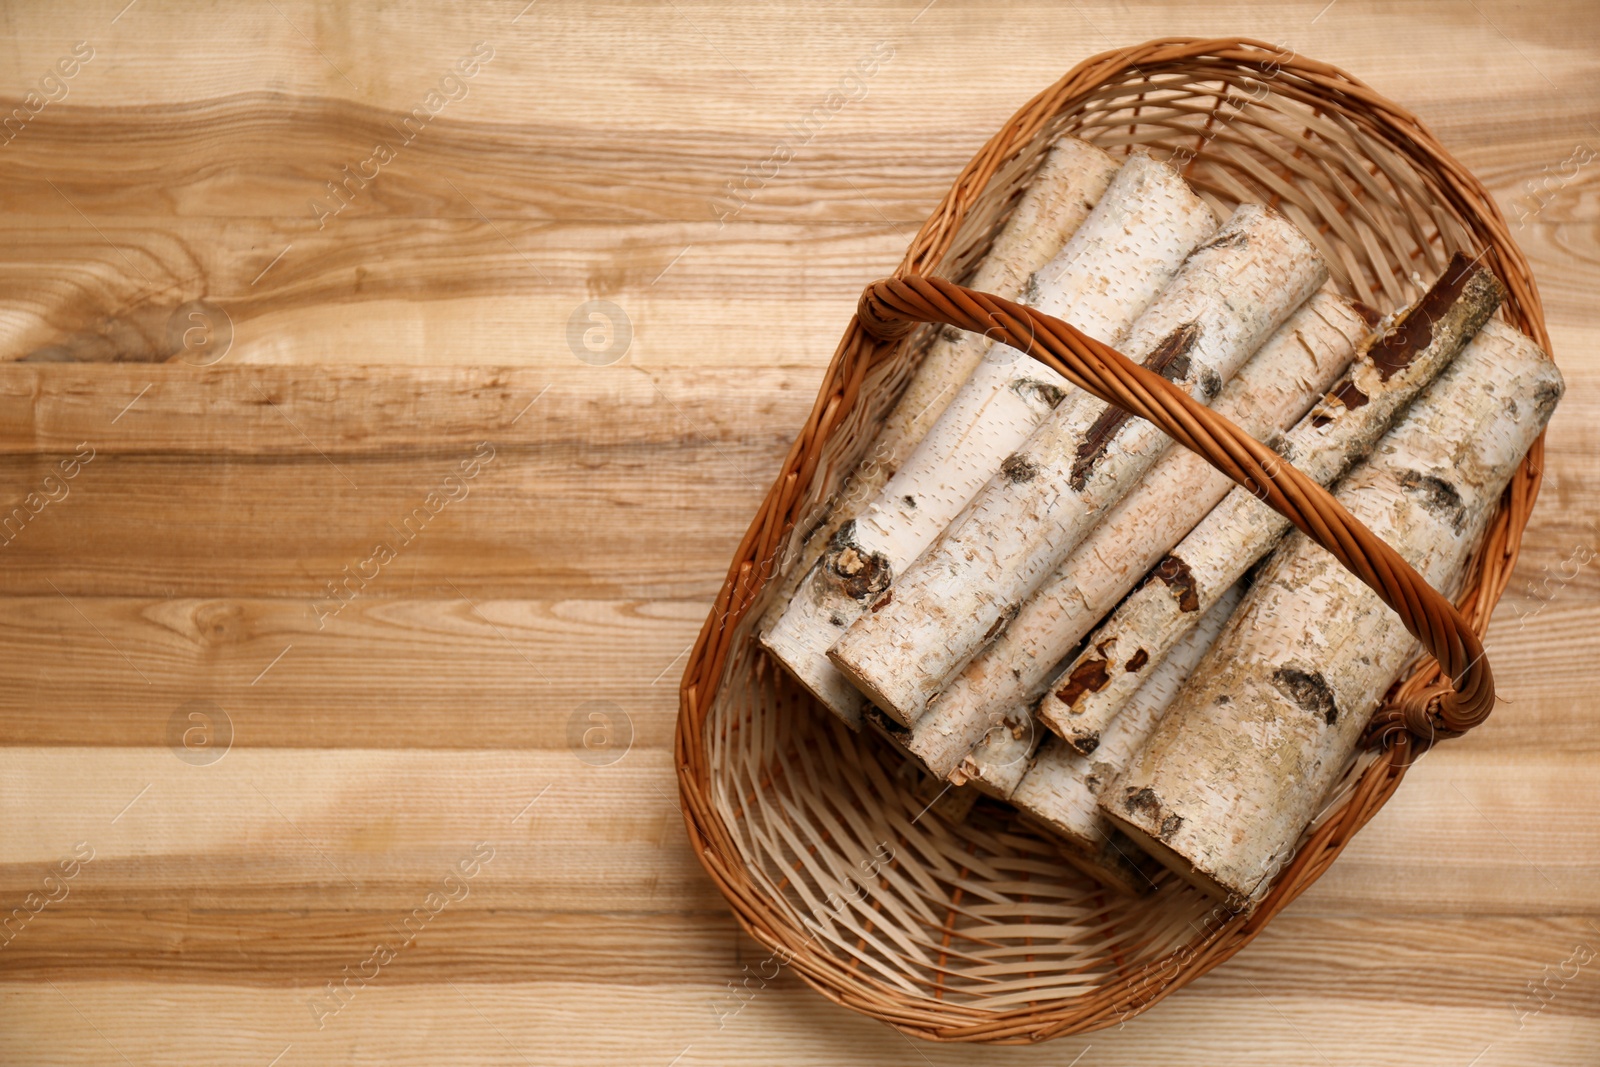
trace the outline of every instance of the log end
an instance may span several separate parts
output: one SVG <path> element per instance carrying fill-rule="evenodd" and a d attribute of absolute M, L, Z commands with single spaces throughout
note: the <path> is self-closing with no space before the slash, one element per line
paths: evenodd
<path fill-rule="evenodd" d="M 759 642 L 764 651 L 812 696 L 844 722 L 852 730 L 858 732 L 862 729 L 865 700 L 826 659 L 796 640 L 781 625 L 759 636 Z"/>
<path fill-rule="evenodd" d="M 1059 855 L 1077 870 L 1112 891 L 1127 896 L 1134 896 L 1149 892 L 1158 886 L 1156 880 L 1162 869 L 1160 864 L 1140 849 L 1136 843 L 1116 829 L 1107 828 L 1100 840 L 1090 842 L 1060 835 L 1044 820 L 1029 819 L 1053 837 Z"/>
<path fill-rule="evenodd" d="M 876 733 L 904 755 L 920 764 L 924 764 L 922 758 L 910 745 L 912 734 L 910 729 L 886 716 L 877 705 L 866 704 L 862 716 L 863 722 Z"/>
<path fill-rule="evenodd" d="M 873 662 L 857 658 L 854 649 L 847 644 L 836 646 L 827 653 L 828 659 L 839 674 L 884 716 L 901 727 L 909 728 L 920 718 L 926 707 L 926 700 L 911 686 L 906 684 L 892 672 L 876 670 Z"/>
<path fill-rule="evenodd" d="M 1243 901 L 1249 897 L 1248 889 L 1228 884 L 1200 867 L 1165 842 L 1179 834 L 1184 818 L 1168 810 L 1150 787 L 1126 787 L 1116 782 L 1101 796 L 1100 809 L 1114 827 L 1141 851 L 1210 897 L 1232 901 Z"/>

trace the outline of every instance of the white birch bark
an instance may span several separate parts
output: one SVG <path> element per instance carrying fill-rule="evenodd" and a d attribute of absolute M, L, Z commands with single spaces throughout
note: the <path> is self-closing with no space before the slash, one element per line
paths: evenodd
<path fill-rule="evenodd" d="M 1143 876 L 1129 878 L 1129 853 L 1144 854 L 1128 839 L 1111 848 L 1107 844 L 1118 832 L 1096 804 L 1103 788 L 1127 765 L 1176 698 L 1182 686 L 1218 636 L 1244 593 L 1237 585 L 1205 614 L 1199 625 L 1192 629 L 1152 671 L 1107 731 L 1092 757 L 1082 756 L 1058 738 L 1048 738 L 1031 765 L 1026 765 L 1008 799 L 1021 811 L 1056 835 L 1079 868 L 1109 884 L 1131 883 L 1136 889 L 1143 884 Z"/>
<path fill-rule="evenodd" d="M 1371 712 L 1417 646 L 1392 610 L 1321 548 L 1298 533 L 1287 540 L 1256 580 L 1228 627 L 1128 768 L 1101 793 L 1100 810 L 1162 862 L 1210 893 L 1251 901 L 1283 866 L 1326 793 L 1349 764 Z M 1546 423 L 1562 392 L 1562 378 L 1550 359 L 1523 335 L 1501 322 L 1490 322 L 1341 484 L 1336 498 L 1447 596 L 1458 593 L 1469 559 L 1508 480 Z"/>
<path fill-rule="evenodd" d="M 759 629 L 765 631 L 778 621 L 800 579 L 820 557 L 834 533 L 870 503 L 934 425 L 992 345 L 984 336 L 946 327 L 940 330 L 886 418 L 869 450 L 829 509 L 828 519 L 809 534 L 792 569 L 794 578 L 769 610 Z M 1014 300 L 1021 298 L 1033 273 L 1049 263 L 1084 222 L 1120 168 L 1121 161 L 1081 139 L 1068 137 L 1055 144 L 965 285 L 976 290 Z"/>
<path fill-rule="evenodd" d="M 1156 425 L 1130 416 L 1083 392 L 1075 392 L 1013 456 L 1009 456 L 958 522 L 829 651 L 834 664 L 887 715 L 904 726 L 915 723 L 931 698 L 998 632 L 1103 513 L 1136 483 L 1171 442 Z M 1166 291 L 1136 323 L 1122 349 L 1172 381 L 1208 405 L 1245 360 L 1327 277 L 1326 268 L 1308 240 L 1289 221 L 1256 205 L 1241 206 L 1214 238 L 1194 251 Z"/>
<path fill-rule="evenodd" d="M 779 622 L 761 638 L 764 647 L 818 698 L 852 725 L 858 724 L 862 698 L 825 658 L 828 646 L 930 541 L 988 478 L 1004 459 L 1072 388 L 1064 378 L 1033 360 L 1016 360 L 1009 363 L 982 362 L 937 424 L 862 516 L 843 526 L 796 594 Z"/>
<path fill-rule="evenodd" d="M 1014 736 L 1014 745 L 1037 739 L 1032 708 L 1062 661 L 1148 570 L 1225 496 L 1234 483 L 1187 448 L 1172 447 L 1064 560 L 998 636 L 932 702 L 903 738 L 904 748 L 940 777 L 949 777 L 982 737 Z M 1318 292 L 1295 312 L 1228 383 L 1212 407 L 1258 439 L 1272 440 L 1305 413 L 1346 368 L 1371 325 L 1351 304 L 1328 292 Z M 995 753 L 977 761 L 979 770 L 968 774 L 998 795 L 1006 795 L 1006 775 L 981 768 L 1011 766 L 1011 756 Z"/>
<path fill-rule="evenodd" d="M 1037 709 L 1043 724 L 1081 752 L 1090 753 L 1104 730 L 1155 663 L 1224 590 L 1228 589 L 1292 527 L 1289 521 L 1237 486 L 1162 560 L 1146 583 L 1128 597 L 1091 637 L 1084 652 L 1060 674 Z M 1396 416 L 1461 350 L 1496 309 L 1504 291 L 1488 270 L 1477 269 L 1461 277 L 1448 270 L 1428 293 L 1362 354 L 1343 383 L 1288 434 L 1279 452 L 1319 484 L 1329 484 L 1353 461 L 1368 452 Z"/>
<path fill-rule="evenodd" d="M 1120 162 L 1098 147 L 1071 137 L 1062 139 L 1050 153 L 970 279 L 965 284 L 975 290 L 1015 300 L 1021 297 L 1034 273 L 1052 262 L 1098 203 L 1121 168 Z M 993 344 L 981 335 L 945 327 L 887 417 L 870 454 L 871 469 L 858 472 L 860 487 L 851 494 L 863 504 L 870 502 L 936 422 Z"/>
<path fill-rule="evenodd" d="M 853 727 L 859 726 L 863 699 L 827 659 L 827 649 L 863 611 L 940 533 L 1071 388 L 1066 380 L 1040 363 L 1006 346 L 994 346 L 921 442 L 868 506 L 838 530 L 775 624 L 760 637 L 765 648 L 827 706 Z M 1030 300 L 1066 313 L 1084 332 L 1113 344 L 1122 338 L 1140 311 L 1149 305 L 1195 246 L 1216 229 L 1214 214 L 1170 168 L 1141 155 L 1131 157 L 1085 222 L 1029 291 Z"/>

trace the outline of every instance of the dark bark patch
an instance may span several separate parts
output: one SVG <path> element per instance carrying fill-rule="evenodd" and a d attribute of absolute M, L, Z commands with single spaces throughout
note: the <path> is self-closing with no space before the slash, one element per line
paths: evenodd
<path fill-rule="evenodd" d="M 889 589 L 874 603 L 871 609 L 871 613 L 876 613 L 891 603 L 893 594 L 892 589 Z"/>
<path fill-rule="evenodd" d="M 1503 289 L 1490 271 L 1477 266 L 1462 253 L 1456 252 L 1438 278 L 1412 310 L 1370 349 L 1368 355 L 1384 382 L 1405 368 L 1432 343 L 1434 324 L 1446 316 L 1474 280 L 1481 286 L 1491 286 L 1497 294 L 1494 300 L 1486 304 L 1489 314 L 1503 296 Z M 1476 301 L 1481 307 L 1486 302 Z"/>
<path fill-rule="evenodd" d="M 1369 398 L 1353 381 L 1347 380 L 1328 395 L 1328 401 L 1339 401 L 1346 410 L 1356 409 L 1368 403 Z M 1328 414 L 1318 414 L 1312 418 L 1312 426 L 1319 429 L 1333 421 L 1335 416 Z"/>
<path fill-rule="evenodd" d="M 868 552 L 856 544 L 853 538 L 855 525 L 853 520 L 840 527 L 823 559 L 823 574 L 831 584 L 855 600 L 864 602 L 882 592 L 889 586 L 892 576 L 889 561 L 881 554 Z"/>
<path fill-rule="evenodd" d="M 1094 471 L 1094 465 L 1099 462 L 1124 422 L 1128 421 L 1128 413 L 1120 408 L 1106 408 L 1084 436 L 1082 445 L 1078 445 L 1078 453 L 1072 464 L 1072 472 L 1067 479 L 1067 483 L 1081 493 L 1090 480 L 1090 476 Z"/>
<path fill-rule="evenodd" d="M 1242 228 L 1230 230 L 1226 230 L 1196 248 L 1192 254 L 1196 254 L 1210 249 L 1233 248 L 1248 248 L 1249 240 L 1248 231 Z"/>
<path fill-rule="evenodd" d="M 1374 328 L 1382 321 L 1382 313 L 1375 308 L 1359 301 L 1351 300 L 1350 305 L 1362 318 L 1369 328 Z"/>
<path fill-rule="evenodd" d="M 1146 649 L 1139 648 L 1127 661 L 1125 667 L 1126 673 L 1134 673 L 1141 669 L 1149 660 L 1149 655 Z"/>
<path fill-rule="evenodd" d="M 1039 474 L 1039 468 L 1037 464 L 1020 454 L 1015 453 L 1006 457 L 1002 463 L 1000 470 L 1012 483 L 1020 483 L 1030 481 Z"/>
<path fill-rule="evenodd" d="M 1558 382 L 1547 382 L 1538 387 L 1535 393 L 1534 402 L 1536 410 L 1541 418 L 1546 417 L 1559 401 L 1564 391 L 1563 385 Z"/>
<path fill-rule="evenodd" d="M 1439 477 L 1407 469 L 1400 475 L 1400 483 L 1404 489 L 1417 495 L 1425 508 L 1450 523 L 1452 527 L 1459 528 L 1465 516 L 1464 504 L 1459 492 L 1453 484 Z"/>
<path fill-rule="evenodd" d="M 1199 603 L 1193 575 L 1186 563 L 1178 557 L 1168 554 L 1154 569 L 1155 576 L 1166 584 L 1170 592 L 1177 599 L 1181 613 L 1197 612 Z"/>
<path fill-rule="evenodd" d="M 998 635 L 1000 631 L 1004 629 L 1016 615 L 1020 609 L 1020 604 L 1008 608 L 992 623 L 986 632 L 983 641 L 986 643 Z"/>
<path fill-rule="evenodd" d="M 885 714 L 875 705 L 869 705 L 864 709 L 863 717 L 870 725 L 883 734 L 893 739 L 902 740 L 908 738 L 912 732 L 909 728 L 898 723 Z"/>
<path fill-rule="evenodd" d="M 1015 383 L 1013 387 L 1019 395 L 1025 397 L 1031 395 L 1052 409 L 1056 407 L 1066 395 L 1064 390 L 1053 383 L 1031 379 L 1025 379 Z"/>
<path fill-rule="evenodd" d="M 1127 411 L 1109 404 L 1086 433 L 1077 451 L 1068 482 L 1077 492 L 1084 489 L 1095 467 L 1107 451 L 1122 427 L 1131 417 Z M 1199 338 L 1200 329 L 1197 323 L 1190 322 L 1177 327 L 1157 344 L 1142 365 L 1170 382 L 1187 379 L 1191 369 L 1190 352 Z"/>
<path fill-rule="evenodd" d="M 915 496 L 910 494 L 905 494 L 902 499 L 907 508 L 914 510 L 917 506 L 917 502 Z"/>
<path fill-rule="evenodd" d="M 1072 670 L 1065 684 L 1056 691 L 1056 696 L 1070 708 L 1087 693 L 1098 692 L 1109 683 L 1108 663 L 1104 658 L 1093 658 L 1083 662 Z"/>
<path fill-rule="evenodd" d="M 1124 798 L 1124 807 L 1129 814 L 1142 816 L 1148 825 L 1155 828 L 1155 836 L 1163 840 L 1169 840 L 1183 824 L 1183 818 L 1175 813 L 1163 813 L 1163 806 L 1158 795 L 1150 787 L 1143 787 L 1136 790 L 1126 790 Z"/>
<path fill-rule="evenodd" d="M 1334 725 L 1338 719 L 1338 711 L 1331 688 L 1320 673 L 1302 671 L 1296 668 L 1279 668 L 1272 676 L 1273 683 L 1285 696 L 1305 711 L 1320 716 L 1327 725 Z"/>

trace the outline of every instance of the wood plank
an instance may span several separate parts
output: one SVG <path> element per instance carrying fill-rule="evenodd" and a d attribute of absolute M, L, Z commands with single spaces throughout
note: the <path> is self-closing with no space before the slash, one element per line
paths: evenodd
<path fill-rule="evenodd" d="M 0 744 L 148 745 L 159 741 L 174 710 L 192 700 L 208 701 L 223 709 L 234 724 L 234 745 L 273 748 L 564 748 L 571 716 L 590 701 L 608 701 L 633 716 L 635 748 L 664 749 L 671 744 L 678 683 L 710 602 L 703 600 L 416 600 L 388 597 L 354 601 L 321 624 L 310 600 L 150 600 L 52 597 L 8 598 L 0 615 Z"/>
<path fill-rule="evenodd" d="M 15 217 L 2 230 L 16 251 L 0 264 L 6 314 L 0 321 L 0 359 L 158 360 L 170 352 L 167 330 L 191 300 L 204 299 L 226 312 L 234 338 L 227 359 L 240 362 L 543 364 L 583 368 L 568 339 L 569 318 L 589 300 L 604 299 L 623 308 L 634 336 L 624 358 L 636 364 L 713 363 L 733 371 L 799 360 L 826 365 L 865 285 L 891 271 L 916 227 L 879 218 L 846 225 L 809 226 L 706 221 L 636 224 L 467 219 L 350 220 L 319 232 L 313 222 L 280 219 L 210 220 L 73 216 L 52 227 Z"/>
<path fill-rule="evenodd" d="M 157 454 L 190 457 L 345 456 L 423 457 L 473 449 L 481 441 L 528 449 L 651 449 L 688 443 L 723 448 L 759 440 L 768 449 L 780 448 L 802 425 L 814 401 L 816 371 L 808 367 L 758 366 L 734 375 L 720 369 L 685 367 L 372 366 L 244 365 L 237 366 L 29 364 L 0 365 L 0 456 L 68 456 L 86 441 L 101 455 Z"/>
<path fill-rule="evenodd" d="M 157 1067 L 185 1064 L 188 1049 L 201 1048 L 217 1067 L 256 1067 L 281 1054 L 283 1067 L 330 1061 L 400 1067 L 440 1063 L 634 1066 L 641 1063 L 709 1064 L 763 1062 L 962 1065 L 982 1055 L 1018 1064 L 1059 1065 L 1077 1056 L 1136 1067 L 1236 1062 L 1239 1029 L 1266 1061 L 1288 1067 L 1364 1064 L 1459 1065 L 1527 1062 L 1556 1067 L 1587 1067 L 1600 1029 L 1592 1018 L 1554 1013 L 1553 1006 L 1519 1032 L 1508 1006 L 1475 1002 L 1428 1004 L 1401 1037 L 1392 1032 L 1396 999 L 1405 1004 L 1438 972 L 1428 969 L 1392 1001 L 1362 1000 L 1354 983 L 1295 997 L 1259 985 L 1238 996 L 1210 994 L 1204 986 L 1179 991 L 1162 1008 L 1122 1028 L 998 1054 L 969 1047 L 918 1044 L 880 1025 L 852 1017 L 782 976 L 729 1019 L 726 983 L 662 975 L 667 984 L 638 985 L 586 981 L 578 975 L 557 983 L 454 983 L 425 986 L 369 984 L 319 1031 L 306 1004 L 312 990 L 247 989 L 195 983 L 100 981 L 4 986 L 0 1002 L 18 1032 L 52 1034 L 48 1046 L 0 1036 L 0 1051 L 23 1051 L 40 1067 L 128 1060 Z M 624 1025 L 639 1018 L 651 1020 L 648 1028 Z"/>
<path fill-rule="evenodd" d="M 624 309 L 634 340 L 623 359 L 637 365 L 712 364 L 738 374 L 755 365 L 826 365 L 865 285 L 893 270 L 918 223 L 916 217 L 841 225 L 755 223 L 578 224 L 525 222 L 356 220 L 318 234 L 313 227 L 252 219 L 239 222 L 102 218 L 90 225 L 76 216 L 48 229 L 24 218 L 3 227 L 17 258 L 1 262 L 0 358 L 151 359 L 167 354 L 169 324 L 191 300 L 206 299 L 227 313 L 233 336 L 228 362 L 529 364 L 583 370 L 568 341 L 568 318 L 589 300 L 604 299 Z M 1600 256 L 1593 219 L 1544 221 L 1561 210 L 1554 204 L 1516 234 L 1535 267 L 1562 364 L 1589 359 L 1600 318 L 1587 296 L 1600 281 Z M 1503 208 L 1513 212 L 1516 188 L 1502 196 Z M 45 273 L 33 266 L 38 259 L 59 260 Z"/>
<path fill-rule="evenodd" d="M 587 981 L 642 987 L 679 985 L 680 980 L 634 949 L 641 938 L 651 938 L 711 980 L 740 981 L 742 965 L 770 981 L 773 968 L 757 968 L 767 953 L 740 932 L 726 912 L 618 912 L 598 926 L 592 914 L 476 906 L 477 880 L 466 898 L 443 909 L 425 925 L 404 926 L 406 906 L 385 910 L 309 911 L 290 918 L 276 912 L 143 900 L 142 921 L 133 922 L 128 911 L 73 899 L 71 914 L 47 909 L 7 949 L 6 982 L 85 981 L 138 977 L 233 987 L 304 990 L 364 958 L 377 943 L 396 950 L 397 961 L 383 970 L 383 986 L 435 987 L 445 981 L 483 985 L 538 983 L 556 986 L 572 977 L 573 959 L 549 953 L 548 946 L 583 942 Z M 1600 947 L 1594 922 L 1581 918 L 1441 917 L 1427 929 L 1407 918 L 1326 915 L 1295 908 L 1237 959 L 1236 965 L 1214 972 L 1193 989 L 1210 998 L 1251 999 L 1252 983 L 1291 1000 L 1308 1000 L 1335 988 L 1350 1002 L 1377 1008 L 1407 992 L 1416 1006 L 1474 1005 L 1520 1029 L 1561 1019 L 1594 1021 L 1600 990 L 1565 967 L 1566 981 L 1548 1002 L 1528 998 L 1527 987 L 1561 964 L 1578 944 Z M 1382 939 L 1387 949 L 1380 960 L 1359 946 L 1367 939 Z M 418 902 L 430 887 L 417 885 Z"/>
<path fill-rule="evenodd" d="M 669 753 L 658 747 L 620 748 L 615 762 L 587 762 L 565 742 L 547 749 L 441 751 L 337 751 L 237 748 L 209 765 L 185 762 L 158 740 L 158 746 L 93 749 L 9 748 L 1 758 L 7 845 L 0 880 L 6 898 L 26 896 L 46 869 L 84 840 L 95 854 L 73 886 L 73 900 L 132 916 L 127 904 L 142 897 L 153 907 L 286 912 L 368 910 L 405 913 L 415 906 L 419 887 L 442 878 L 481 841 L 496 852 L 472 887 L 473 907 L 576 912 L 719 910 L 721 898 L 686 847 Z M 643 711 L 633 719 L 644 730 L 656 728 Z M 63 790 L 63 773 L 80 782 L 80 789 Z"/>
<path fill-rule="evenodd" d="M 407 908 L 415 890 L 477 841 L 506 842 L 505 858 L 483 889 L 482 905 L 567 910 L 654 910 L 688 887 L 679 907 L 703 908 L 716 892 L 698 876 L 680 832 L 669 750 L 638 746 L 607 766 L 585 763 L 570 745 L 515 750 L 325 750 L 236 748 L 212 765 L 189 765 L 166 747 L 13 747 L 1 757 L 6 771 L 0 818 L 10 829 L 0 888 L 18 897 L 78 841 L 89 841 L 96 855 L 81 888 L 87 901 L 97 881 L 112 892 L 169 901 L 193 895 L 214 905 L 286 909 Z M 1592 756 L 1533 750 L 1505 753 L 1444 747 L 1421 761 L 1401 791 L 1306 897 L 1321 912 L 1401 915 L 1496 914 L 1552 917 L 1600 912 L 1600 824 L 1591 819 L 1549 820 L 1544 814 L 1558 807 L 1584 813 L 1600 808 L 1600 769 Z M 631 709 L 638 736 L 671 719 L 670 710 Z M 148 785 L 148 790 L 115 822 L 110 821 Z M 590 802 L 603 788 L 605 804 Z"/>
<path fill-rule="evenodd" d="M 368 456 L 193 459 L 166 455 L 104 455 L 81 469 L 64 500 L 12 521 L 0 594 L 46 595 L 327 597 L 327 582 L 347 583 L 344 567 L 372 578 L 360 595 L 544 598 L 712 597 L 728 560 L 788 447 L 788 439 L 742 440 L 723 447 L 701 441 L 688 426 L 679 442 L 646 447 L 500 447 L 467 488 L 447 482 L 477 450 L 453 449 L 425 459 Z M 53 457 L 0 458 L 0 483 L 39 488 L 58 470 Z M 375 545 L 388 544 L 396 557 L 374 567 Z M 184 506 L 174 509 L 171 492 L 181 485 Z"/>
<path fill-rule="evenodd" d="M 710 603 L 706 600 L 432 600 L 384 596 L 381 590 L 322 620 L 309 599 L 185 599 L 9 597 L 0 605 L 0 743 L 32 745 L 140 745 L 152 742 L 152 729 L 188 700 L 213 700 L 238 722 L 235 744 L 259 747 L 381 748 L 438 747 L 558 747 L 565 742 L 566 716 L 589 699 L 607 700 L 648 716 L 655 726 L 649 732 L 636 720 L 635 746 L 668 746 L 679 678 Z M 1591 684 L 1583 651 L 1595 611 L 1562 589 L 1549 608 L 1502 606 L 1487 643 L 1503 703 L 1483 726 L 1455 745 L 1497 751 L 1559 748 L 1567 753 L 1600 753 L 1586 696 Z"/>

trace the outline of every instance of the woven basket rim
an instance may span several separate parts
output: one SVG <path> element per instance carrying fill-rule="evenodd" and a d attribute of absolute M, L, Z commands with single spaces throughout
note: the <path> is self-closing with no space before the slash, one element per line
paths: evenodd
<path fill-rule="evenodd" d="M 1391 731 L 1340 807 L 1303 844 L 1260 905 L 1140 968 L 1119 973 L 1093 992 L 1003 1011 L 917 999 L 846 967 L 841 960 L 816 948 L 780 901 L 772 900 L 744 865 L 732 836 L 713 803 L 703 726 L 728 662 L 733 637 L 774 574 L 781 548 L 794 533 L 799 498 L 818 475 L 819 455 L 858 402 L 870 371 L 893 345 L 871 338 L 853 317 L 830 364 L 815 405 L 743 539 L 684 671 L 675 744 L 681 800 L 691 847 L 749 935 L 784 958 L 808 984 L 836 1002 L 916 1036 L 937 1040 L 1024 1043 L 1103 1027 L 1140 1012 L 1230 957 L 1322 874 L 1352 837 L 1394 793 L 1420 747 L 1406 733 Z M 1411 113 L 1340 69 L 1251 38 L 1166 37 L 1092 56 L 1017 111 L 966 165 L 909 246 L 893 277 L 906 279 L 938 271 L 970 208 L 998 173 L 1071 108 L 1130 74 L 1147 80 L 1171 72 L 1230 83 L 1230 76 L 1293 72 L 1275 90 L 1347 122 L 1386 147 L 1404 146 L 1429 190 L 1476 243 L 1476 251 L 1509 290 L 1502 314 L 1549 353 L 1550 343 L 1531 270 L 1487 189 Z M 1543 434 L 1524 459 L 1481 543 L 1475 573 L 1456 605 L 1479 637 L 1510 576 L 1541 481 Z M 1449 687 L 1436 667 L 1425 664 L 1391 692 L 1390 701 L 1420 699 Z"/>

